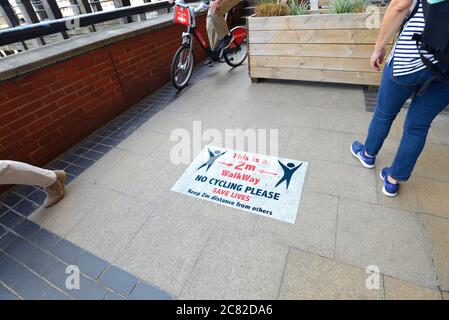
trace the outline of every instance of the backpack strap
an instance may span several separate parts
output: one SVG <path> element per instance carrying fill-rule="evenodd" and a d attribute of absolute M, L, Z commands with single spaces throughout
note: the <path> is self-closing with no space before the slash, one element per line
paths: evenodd
<path fill-rule="evenodd" d="M 413 8 L 406 17 L 403 22 L 401 26 L 400 31 L 398 34 L 398 36 L 401 34 L 404 28 L 407 23 L 417 12 L 419 8 L 419 4 L 421 0 L 415 0 L 413 4 L 414 5 Z"/>
<path fill-rule="evenodd" d="M 416 42 L 420 57 L 424 65 L 432 72 L 433 76 L 428 79 L 422 84 L 417 93 L 417 96 L 421 96 L 425 93 L 429 86 L 433 81 L 441 80 L 445 78 L 448 74 L 443 72 L 422 53 L 423 45 L 422 38 L 421 34 L 413 34 L 412 39 L 416 41 Z"/>

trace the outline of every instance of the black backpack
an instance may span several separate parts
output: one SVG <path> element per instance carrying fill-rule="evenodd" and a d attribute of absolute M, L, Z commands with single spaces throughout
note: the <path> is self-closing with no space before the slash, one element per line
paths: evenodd
<path fill-rule="evenodd" d="M 432 81 L 445 79 L 449 75 L 442 71 L 421 53 L 421 50 L 425 50 L 434 55 L 437 60 L 442 63 L 449 64 L 449 0 L 445 0 L 435 3 L 429 3 L 428 0 L 417 0 L 422 2 L 424 18 L 425 18 L 425 27 L 422 34 L 414 34 L 413 38 L 417 44 L 421 59 L 426 67 L 432 71 L 433 76 L 430 78 L 422 85 L 417 94 L 418 96 L 422 96 Z M 409 16 L 407 17 L 406 22 L 418 11 L 419 3 L 418 2 Z"/>

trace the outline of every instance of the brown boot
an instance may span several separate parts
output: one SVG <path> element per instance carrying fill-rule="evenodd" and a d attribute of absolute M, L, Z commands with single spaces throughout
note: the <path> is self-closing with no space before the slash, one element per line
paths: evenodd
<path fill-rule="evenodd" d="M 55 182 L 50 186 L 44 189 L 47 193 L 47 197 L 44 203 L 44 207 L 47 208 L 52 206 L 61 200 L 65 195 L 65 190 L 66 174 L 64 171 L 60 170 L 55 170 L 55 171 L 57 178 Z"/>

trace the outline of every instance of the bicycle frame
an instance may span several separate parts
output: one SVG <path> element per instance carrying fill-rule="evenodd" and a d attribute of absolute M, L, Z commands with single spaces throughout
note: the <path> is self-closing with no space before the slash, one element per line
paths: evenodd
<path fill-rule="evenodd" d="M 182 46 L 192 49 L 193 43 L 192 39 L 192 35 L 194 36 L 208 56 L 212 56 L 215 53 L 210 48 L 208 43 L 203 37 L 196 27 L 196 20 L 195 9 L 187 5 L 181 3 L 177 3 L 176 5 L 174 17 L 174 22 L 178 24 L 187 25 L 187 31 L 182 33 Z M 187 11 L 188 15 L 184 12 Z"/>
<path fill-rule="evenodd" d="M 247 34 L 245 26 L 236 26 L 230 30 L 234 40 L 231 42 L 226 50 L 221 50 L 213 49 L 209 46 L 209 42 L 203 37 L 201 33 L 196 27 L 196 17 L 197 13 L 208 7 L 207 3 L 201 2 L 199 6 L 193 7 L 187 5 L 182 2 L 184 0 L 178 0 L 175 6 L 175 10 L 173 18 L 174 23 L 183 25 L 187 27 L 186 31 L 182 33 L 182 41 L 181 46 L 176 52 L 172 62 L 171 73 L 171 78 L 174 86 L 179 90 L 183 89 L 187 84 L 190 78 L 193 67 L 193 62 L 195 58 L 193 52 L 193 42 L 195 38 L 203 50 L 213 61 L 220 62 L 225 62 L 232 67 L 237 67 L 243 63 L 247 56 L 247 49 L 241 44 L 245 41 Z M 242 49 L 245 48 L 240 59 L 235 60 L 234 58 Z M 188 74 L 184 74 L 187 70 Z"/>

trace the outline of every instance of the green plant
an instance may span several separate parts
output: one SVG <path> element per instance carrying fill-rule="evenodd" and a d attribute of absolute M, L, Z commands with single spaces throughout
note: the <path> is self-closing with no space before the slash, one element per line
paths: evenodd
<path fill-rule="evenodd" d="M 278 3 L 277 1 L 269 0 L 265 0 L 256 6 L 255 10 L 255 14 L 257 17 L 276 16 L 284 16 L 289 14 L 290 10 L 289 6 L 285 3 Z"/>
<path fill-rule="evenodd" d="M 310 3 L 307 1 L 302 1 L 292 0 L 290 4 L 290 15 L 303 15 L 307 13 L 307 12 L 310 8 Z"/>
<path fill-rule="evenodd" d="M 356 13 L 363 12 L 365 9 L 366 4 L 366 0 L 332 0 L 331 3 L 331 8 L 332 12 L 340 14 L 345 13 Z"/>

